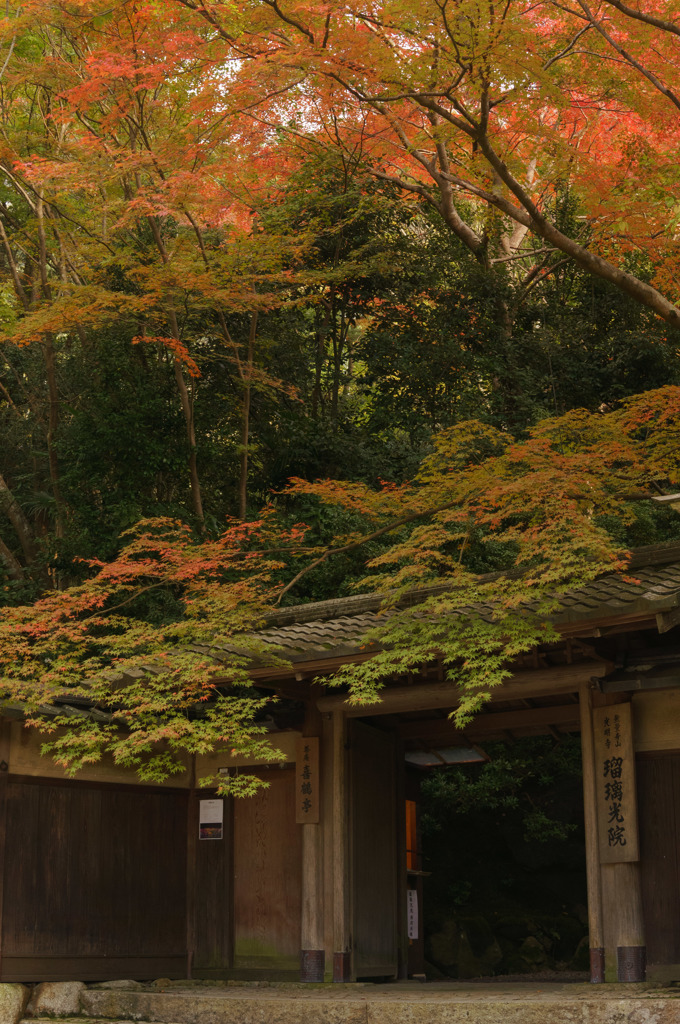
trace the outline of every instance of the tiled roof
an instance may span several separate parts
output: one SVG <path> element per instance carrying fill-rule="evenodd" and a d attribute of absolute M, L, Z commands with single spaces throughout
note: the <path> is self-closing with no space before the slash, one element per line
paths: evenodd
<path fill-rule="evenodd" d="M 649 618 L 680 606 L 680 544 L 637 549 L 631 562 L 630 577 L 612 574 L 601 577 L 582 587 L 565 593 L 559 600 L 559 609 L 550 619 L 563 629 L 581 624 L 604 622 L 622 617 Z M 370 594 L 283 609 L 270 615 L 264 628 L 249 635 L 255 648 L 262 645 L 273 654 L 295 663 L 347 657 L 375 649 L 362 644 L 362 639 L 371 628 L 385 621 L 385 613 L 380 613 L 384 595 Z M 432 587 L 414 593 L 404 604 L 421 602 L 428 597 L 446 593 L 446 587 Z M 217 658 L 236 649 L 230 645 L 216 645 L 212 652 Z M 491 605 L 479 605 L 474 608 L 483 617 L 491 613 Z M 495 574 L 482 579 L 498 578 L 501 574 Z M 261 656 L 254 660 L 263 663 Z"/>

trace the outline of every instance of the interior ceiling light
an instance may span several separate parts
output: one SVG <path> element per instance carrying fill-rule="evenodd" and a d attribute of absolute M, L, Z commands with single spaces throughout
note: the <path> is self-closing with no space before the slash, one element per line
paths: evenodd
<path fill-rule="evenodd" d="M 407 751 L 405 755 L 406 762 L 415 766 L 423 768 L 436 767 L 447 765 L 484 762 L 489 760 L 488 756 L 479 748 L 475 746 L 456 746 L 452 747 L 435 748 L 428 750 Z"/>

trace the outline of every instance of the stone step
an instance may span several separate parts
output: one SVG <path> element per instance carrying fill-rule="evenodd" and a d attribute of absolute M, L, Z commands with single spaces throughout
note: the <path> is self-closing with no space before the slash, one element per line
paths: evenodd
<path fill-rule="evenodd" d="M 132 991 L 91 988 L 81 992 L 82 1016 L 61 1019 L 64 1024 L 134 1024 L 140 1020 L 171 1024 L 618 1024 L 680 1024 L 680 991 L 653 989 L 645 986 L 531 985 L 471 985 L 449 986 L 398 984 L 382 986 L 365 985 L 336 988 L 330 985 L 253 987 L 241 986 Z M 20 1024 L 54 1024 L 54 1018 L 26 1017 Z"/>

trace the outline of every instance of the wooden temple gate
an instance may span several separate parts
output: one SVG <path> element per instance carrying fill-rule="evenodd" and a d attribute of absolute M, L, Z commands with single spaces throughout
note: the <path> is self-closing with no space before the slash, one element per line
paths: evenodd
<path fill-rule="evenodd" d="M 642 980 L 647 958 L 659 978 L 680 978 L 680 649 L 674 639 L 680 601 L 680 547 L 647 559 L 638 583 L 612 576 L 598 582 L 557 621 L 562 639 L 525 657 L 463 734 L 455 730 L 448 716 L 457 699 L 436 661 L 412 678 L 395 678 L 372 707 L 349 705 L 343 693 L 326 692 L 321 681 L 345 661 L 369 657 L 358 639 L 367 625 L 365 607 L 350 598 L 348 615 L 339 615 L 338 603 L 286 610 L 263 634 L 280 654 L 290 655 L 290 637 L 296 640 L 290 666 L 252 665 L 254 685 L 275 692 L 290 709 L 288 725 L 271 736 L 283 759 L 273 767 L 247 765 L 220 753 L 196 759 L 177 780 L 159 788 L 135 785 L 131 774 L 110 764 L 95 765 L 74 782 L 39 754 L 39 739 L 19 721 L 4 721 L 0 729 L 0 981 L 97 980 L 120 977 L 301 978 L 309 981 L 404 977 L 422 964 L 422 914 L 412 820 L 407 834 L 405 756 L 462 747 L 514 736 L 581 732 L 592 980 Z M 195 779 L 218 770 L 245 770 L 265 773 L 269 786 L 250 799 L 221 801 L 195 786 Z"/>

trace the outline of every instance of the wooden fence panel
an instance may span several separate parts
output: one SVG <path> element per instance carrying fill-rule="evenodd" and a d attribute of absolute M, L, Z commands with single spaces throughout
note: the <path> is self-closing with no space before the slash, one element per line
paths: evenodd
<path fill-rule="evenodd" d="M 129 977 L 154 977 L 164 965 L 167 973 L 183 976 L 186 964 L 186 823 L 187 795 L 180 792 L 11 778 L 6 787 L 6 841 L 3 877 L 2 980 L 16 980 L 19 974 L 30 978 L 92 978 L 120 976 L 121 965 L 126 963 Z"/>

